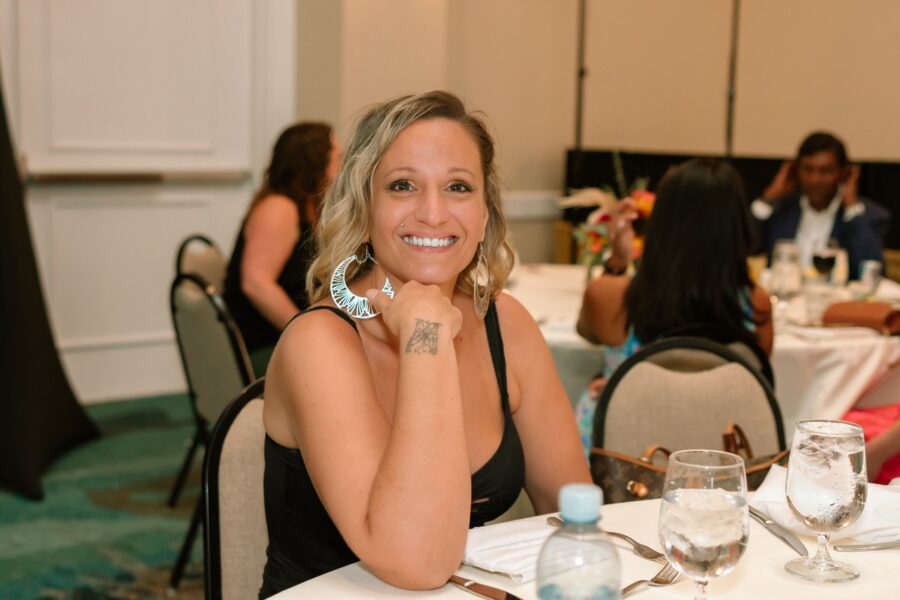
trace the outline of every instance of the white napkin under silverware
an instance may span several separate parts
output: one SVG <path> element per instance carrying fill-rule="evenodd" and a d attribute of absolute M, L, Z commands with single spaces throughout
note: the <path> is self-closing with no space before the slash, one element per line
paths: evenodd
<path fill-rule="evenodd" d="M 900 539 L 900 486 L 888 486 L 869 483 L 866 504 L 863 512 L 857 521 L 843 530 L 832 534 L 830 540 L 841 540 L 852 539 L 862 543 L 875 543 Z M 750 505 L 766 514 L 781 525 L 800 535 L 815 536 L 815 532 L 805 527 L 793 514 L 787 504 L 785 489 L 786 469 L 775 464 L 752 498 Z"/>
<path fill-rule="evenodd" d="M 465 551 L 464 564 L 508 576 L 517 583 L 527 582 L 535 579 L 538 555 L 543 544 L 555 528 L 541 520 L 518 520 L 469 529 Z"/>

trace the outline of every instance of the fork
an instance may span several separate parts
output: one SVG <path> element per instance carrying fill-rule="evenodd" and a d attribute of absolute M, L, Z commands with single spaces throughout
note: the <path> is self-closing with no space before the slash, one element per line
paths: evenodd
<path fill-rule="evenodd" d="M 618 532 L 604 530 L 606 535 L 621 539 L 631 545 L 634 553 L 641 557 L 655 562 L 668 563 L 664 555 L 650 547 L 635 540 L 629 536 Z M 558 518 L 554 516 L 547 517 L 547 524 L 558 527 L 562 525 L 562 521 Z"/>
<path fill-rule="evenodd" d="M 667 563 L 660 571 L 649 580 L 639 580 L 632 583 L 621 590 L 621 598 L 624 598 L 644 585 L 648 585 L 652 587 L 657 587 L 671 585 L 678 579 L 679 573 L 672 565 Z"/>

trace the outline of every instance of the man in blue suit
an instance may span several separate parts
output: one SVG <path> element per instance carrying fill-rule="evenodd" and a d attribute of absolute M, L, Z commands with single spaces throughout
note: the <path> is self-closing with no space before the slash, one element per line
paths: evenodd
<path fill-rule="evenodd" d="M 754 201 L 751 207 L 760 229 L 761 250 L 766 252 L 770 260 L 775 242 L 780 239 L 793 239 L 800 249 L 801 265 L 805 270 L 810 265 L 815 252 L 826 247 L 831 239 L 847 251 L 850 280 L 858 278 L 860 262 L 866 260 L 882 261 L 882 241 L 890 216 L 887 210 L 875 203 L 857 195 L 858 166 L 849 164 L 844 143 L 829 133 L 817 132 L 808 136 L 799 147 L 796 160 L 785 162 L 761 198 Z"/>

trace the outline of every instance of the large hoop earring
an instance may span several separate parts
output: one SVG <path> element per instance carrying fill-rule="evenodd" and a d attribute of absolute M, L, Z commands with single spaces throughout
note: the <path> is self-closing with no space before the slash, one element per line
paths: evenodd
<path fill-rule="evenodd" d="M 366 243 L 366 254 L 362 260 L 358 260 L 355 254 L 341 261 L 333 273 L 330 283 L 330 292 L 335 305 L 346 312 L 352 317 L 358 319 L 369 319 L 377 316 L 379 312 L 373 311 L 367 298 L 355 295 L 347 286 L 345 273 L 349 264 L 354 261 L 361 265 L 369 261 L 378 264 L 370 252 L 369 244 Z M 390 298 L 394 298 L 394 291 L 387 276 L 385 282 L 380 291 Z"/>
<path fill-rule="evenodd" d="M 478 259 L 474 270 L 473 281 L 473 299 L 476 315 L 482 320 L 487 314 L 491 298 L 491 275 L 483 249 L 483 242 L 479 242 Z M 483 294 L 479 290 L 479 273 L 482 269 L 486 272 L 487 280 L 486 284 L 483 288 Z"/>

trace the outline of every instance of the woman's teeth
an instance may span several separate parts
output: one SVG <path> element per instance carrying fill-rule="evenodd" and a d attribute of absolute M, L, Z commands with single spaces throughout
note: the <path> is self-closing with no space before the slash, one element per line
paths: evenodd
<path fill-rule="evenodd" d="M 446 247 L 451 245 L 456 242 L 458 238 L 452 236 L 447 238 L 426 238 L 414 236 L 405 236 L 402 238 L 405 243 L 415 246 L 424 247 Z"/>

